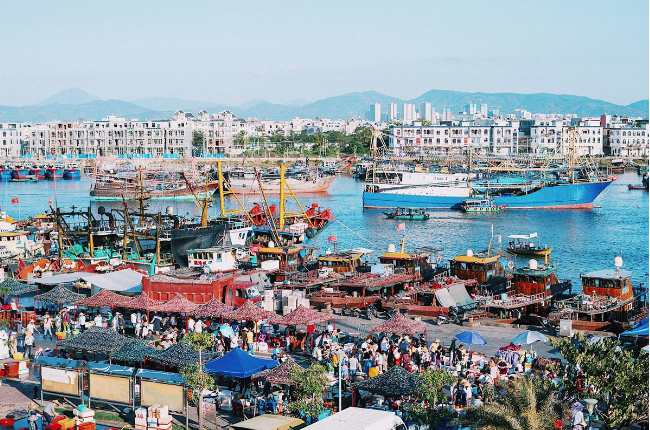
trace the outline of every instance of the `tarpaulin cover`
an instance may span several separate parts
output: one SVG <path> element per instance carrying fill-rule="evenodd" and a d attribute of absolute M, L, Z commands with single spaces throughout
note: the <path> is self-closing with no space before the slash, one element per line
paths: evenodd
<path fill-rule="evenodd" d="M 464 310 L 476 308 L 476 303 L 469 295 L 464 285 L 460 284 L 455 285 L 451 285 L 448 289 L 451 296 L 454 300 L 456 302 L 456 306 Z"/>
<path fill-rule="evenodd" d="M 133 298 L 121 295 L 109 290 L 103 289 L 98 293 L 90 297 L 84 299 L 76 303 L 77 306 L 100 307 L 120 307 L 124 305 L 133 300 Z"/>
<path fill-rule="evenodd" d="M 159 380 L 184 384 L 185 382 L 184 378 L 180 374 L 171 372 L 165 372 L 146 369 L 141 369 L 136 372 L 136 377 L 148 379 Z"/>
<path fill-rule="evenodd" d="M 199 352 L 193 349 L 193 347 L 189 344 L 184 342 L 180 342 L 158 353 L 149 354 L 146 358 L 159 363 L 180 367 L 191 365 L 199 362 Z M 201 352 L 201 360 L 205 362 L 211 359 L 215 356 L 215 353 L 205 350 Z"/>
<path fill-rule="evenodd" d="M 104 363 L 98 363 L 88 362 L 86 365 L 86 369 L 93 372 L 99 372 L 104 373 L 132 377 L 135 370 L 135 367 L 129 367 L 116 365 L 112 365 Z"/>
<path fill-rule="evenodd" d="M 449 308 L 456 306 L 456 302 L 453 298 L 449 292 L 448 288 L 439 288 L 441 289 L 435 290 L 435 294 L 437 299 L 440 306 Z"/>
<path fill-rule="evenodd" d="M 35 363 L 51 367 L 67 368 L 76 369 L 83 368 L 86 364 L 84 361 L 67 359 L 55 357 L 51 357 L 39 356 L 35 361 Z"/>
<path fill-rule="evenodd" d="M 26 283 L 20 282 L 12 278 L 6 278 L 4 281 L 0 282 L 0 290 L 7 289 L 8 291 L 8 295 L 16 296 L 22 294 L 37 291 L 37 285 L 31 285 Z"/>
<path fill-rule="evenodd" d="M 388 397 L 397 397 L 406 396 L 414 393 L 421 381 L 418 376 L 409 372 L 402 367 L 397 365 L 392 367 L 388 371 L 371 378 L 352 384 L 355 388 Z"/>
<path fill-rule="evenodd" d="M 300 305 L 293 311 L 283 317 L 276 318 L 273 322 L 279 324 L 290 326 L 303 325 L 313 325 L 333 319 L 331 315 L 326 314 L 315 311 Z"/>
<path fill-rule="evenodd" d="M 163 350 L 157 349 L 148 345 L 141 341 L 134 338 L 132 341 L 116 351 L 110 354 L 110 359 L 113 360 L 129 362 L 141 362 L 148 357 L 157 355 L 163 352 Z"/>
<path fill-rule="evenodd" d="M 253 321 L 255 322 L 271 318 L 275 318 L 278 316 L 275 312 L 269 311 L 264 310 L 257 306 L 251 301 L 247 300 L 240 308 L 232 312 L 225 314 L 224 317 L 225 318 L 238 321 Z"/>
<path fill-rule="evenodd" d="M 649 319 L 647 316 L 638 323 L 631 329 L 620 334 L 622 335 L 637 336 L 650 336 L 650 330 Z"/>
<path fill-rule="evenodd" d="M 109 328 L 93 326 L 76 337 L 63 340 L 57 342 L 58 346 L 72 349 L 97 352 L 110 353 L 118 350 L 127 344 L 131 342 L 131 339 L 121 335 Z"/>
<path fill-rule="evenodd" d="M 144 293 L 135 298 L 130 301 L 123 306 L 128 309 L 147 310 L 154 310 L 165 302 L 155 300 L 150 298 Z"/>
<path fill-rule="evenodd" d="M 251 376 L 264 370 L 276 367 L 278 364 L 276 360 L 264 359 L 253 356 L 245 352 L 239 348 L 235 348 L 224 356 L 209 362 L 204 365 L 204 371 L 208 373 L 215 373 L 230 377 L 245 378 Z"/>
<path fill-rule="evenodd" d="M 424 331 L 426 327 L 425 323 L 410 320 L 400 313 L 397 313 L 394 317 L 372 329 L 373 332 L 401 334 L 412 334 Z"/>
<path fill-rule="evenodd" d="M 86 298 L 86 296 L 82 294 L 76 293 L 68 289 L 62 285 L 58 285 L 51 290 L 45 293 L 34 296 L 34 301 L 37 301 L 45 303 L 61 304 L 66 303 L 73 303 L 81 300 Z"/>

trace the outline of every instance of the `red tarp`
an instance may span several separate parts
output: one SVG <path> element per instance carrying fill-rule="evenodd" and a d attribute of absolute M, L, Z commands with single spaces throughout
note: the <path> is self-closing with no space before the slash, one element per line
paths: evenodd
<path fill-rule="evenodd" d="M 77 306 L 100 307 L 120 307 L 124 306 L 128 303 L 133 301 L 133 298 L 121 295 L 109 290 L 103 289 L 100 292 L 90 297 L 84 299 L 76 303 Z"/>
<path fill-rule="evenodd" d="M 400 313 L 397 313 L 394 317 L 380 325 L 373 328 L 371 332 L 378 332 L 398 334 L 412 334 L 425 331 L 426 327 L 426 323 L 412 321 L 410 320 Z"/>
<path fill-rule="evenodd" d="M 263 310 L 257 306 L 248 299 L 240 308 L 232 312 L 227 313 L 223 315 L 224 318 L 239 321 L 251 321 L 255 322 L 271 318 L 275 318 L 278 316 L 275 312 Z"/>
<path fill-rule="evenodd" d="M 226 313 L 233 312 L 233 307 L 225 304 L 214 298 L 195 309 L 191 314 L 198 317 L 207 318 L 217 318 L 221 317 Z"/>
<path fill-rule="evenodd" d="M 293 311 L 283 317 L 274 319 L 274 323 L 290 326 L 303 325 L 313 325 L 334 319 L 332 315 L 321 313 L 310 309 L 301 305 Z"/>
<path fill-rule="evenodd" d="M 131 309 L 151 311 L 155 311 L 159 307 L 165 303 L 163 302 L 151 299 L 144 292 L 140 295 L 122 306 L 126 308 Z"/>
<path fill-rule="evenodd" d="M 199 305 L 189 300 L 182 295 L 177 293 L 176 296 L 167 302 L 159 306 L 157 306 L 151 309 L 159 312 L 176 313 L 190 313 L 197 309 Z"/>

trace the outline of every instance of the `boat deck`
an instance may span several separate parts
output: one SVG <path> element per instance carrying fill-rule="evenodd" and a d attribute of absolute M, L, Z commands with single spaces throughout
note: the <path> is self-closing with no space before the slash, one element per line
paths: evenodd
<path fill-rule="evenodd" d="M 508 296 L 505 300 L 497 299 L 493 297 L 483 297 L 478 299 L 479 306 L 485 309 L 492 308 L 508 310 L 520 308 L 531 305 L 543 303 L 551 298 L 545 296 L 545 292 L 533 295 L 514 295 Z"/>

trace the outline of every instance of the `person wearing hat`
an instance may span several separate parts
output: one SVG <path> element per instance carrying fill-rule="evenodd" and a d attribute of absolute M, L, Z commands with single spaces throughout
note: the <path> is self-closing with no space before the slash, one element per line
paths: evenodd
<path fill-rule="evenodd" d="M 79 324 L 79 328 L 82 333 L 85 330 L 86 326 L 86 314 L 85 316 L 84 312 L 81 312 L 80 311 L 78 320 Z"/>
<path fill-rule="evenodd" d="M 39 428 L 38 427 L 37 423 L 38 419 L 42 417 L 41 413 L 38 410 L 38 406 L 34 403 L 32 403 L 28 406 L 29 410 L 28 415 L 28 419 L 29 429 L 32 430 L 36 430 Z"/>
<path fill-rule="evenodd" d="M 51 424 L 53 419 L 57 414 L 55 410 L 55 407 L 60 407 L 60 403 L 58 399 L 53 400 L 53 401 L 46 403 L 45 407 L 43 411 L 43 415 L 47 424 Z"/>
<path fill-rule="evenodd" d="M 10 308 L 11 312 L 11 319 L 16 319 L 17 317 L 18 310 L 16 301 L 13 297 L 11 300 Z"/>
<path fill-rule="evenodd" d="M 52 326 L 53 322 L 52 318 L 49 314 L 46 313 L 45 317 L 44 315 L 43 326 L 43 338 L 45 341 L 48 334 L 49 332 L 50 340 L 53 341 Z"/>
<path fill-rule="evenodd" d="M 35 340 L 33 335 L 31 331 L 27 330 L 26 330 L 25 334 L 24 345 L 24 350 L 25 358 L 30 358 L 32 353 L 32 348 L 35 347 Z"/>

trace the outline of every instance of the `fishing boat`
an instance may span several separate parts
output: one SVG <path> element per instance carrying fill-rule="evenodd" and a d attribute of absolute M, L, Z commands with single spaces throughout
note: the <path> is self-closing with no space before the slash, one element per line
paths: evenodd
<path fill-rule="evenodd" d="M 493 198 L 483 198 L 481 199 L 468 199 L 464 200 L 461 206 L 464 212 L 471 213 L 491 213 L 500 212 L 505 211 L 506 205 L 496 205 Z"/>
<path fill-rule="evenodd" d="M 430 215 L 421 209 L 402 208 L 398 208 L 393 212 L 383 212 L 387 217 L 391 219 L 406 220 L 425 220 L 429 219 Z"/>
<path fill-rule="evenodd" d="M 253 170 L 237 169 L 225 173 L 225 177 L 228 181 L 233 192 L 246 195 L 253 194 L 260 194 L 259 182 L 261 182 L 266 192 L 279 193 L 282 182 L 296 194 L 325 193 L 337 176 L 322 176 L 315 172 L 294 172 L 286 174 L 284 180 L 281 180 L 279 172 L 275 172 L 257 173 Z"/>
<path fill-rule="evenodd" d="M 509 244 L 507 250 L 509 253 L 517 255 L 530 255 L 540 257 L 547 257 L 552 253 L 553 248 L 546 245 L 542 246 L 539 238 L 537 232 L 526 235 L 512 235 L 508 236 L 509 240 Z M 537 237 L 537 244 L 533 241 Z"/>
<path fill-rule="evenodd" d="M 12 171 L 13 170 L 12 166 L 5 164 L 1 165 L 0 166 L 0 179 L 2 180 L 6 180 L 11 179 Z"/>
<path fill-rule="evenodd" d="M 15 165 L 13 169 L 12 168 L 11 177 L 13 179 L 26 179 L 29 174 L 29 169 L 25 166 L 19 165 Z"/>
<path fill-rule="evenodd" d="M 475 282 L 465 284 L 470 294 L 499 294 L 505 292 L 509 287 L 509 276 L 501 262 L 502 255 L 491 253 L 489 247 L 487 251 L 474 253 L 472 250 L 467 250 L 466 254 L 457 256 L 449 261 L 449 269 L 451 275 L 461 280 L 470 281 Z M 507 263 L 509 269 L 514 268 L 514 263 L 511 261 Z"/>
<path fill-rule="evenodd" d="M 49 180 L 63 178 L 64 170 L 63 166 L 59 164 L 55 164 L 57 165 L 51 165 L 47 166 L 46 171 L 46 175 L 47 179 L 51 179 Z"/>
<path fill-rule="evenodd" d="M 648 175 L 648 173 L 644 173 L 642 179 L 642 184 L 629 184 L 628 187 L 629 190 L 648 190 L 649 188 L 650 183 Z"/>
<path fill-rule="evenodd" d="M 81 172 L 78 166 L 76 165 L 71 164 L 66 166 L 63 171 L 63 178 L 66 179 L 79 179 L 81 175 Z"/>
<path fill-rule="evenodd" d="M 26 175 L 26 176 L 18 178 L 13 178 L 8 181 L 10 182 L 38 182 L 39 178 L 35 175 Z"/>
<path fill-rule="evenodd" d="M 46 179 L 46 173 L 47 173 L 44 167 L 35 165 L 30 168 L 29 173 L 31 175 L 33 175 L 37 177 L 37 179 L 41 180 Z"/>
<path fill-rule="evenodd" d="M 412 276 L 416 282 L 431 279 L 442 270 L 446 270 L 441 266 L 442 260 L 442 250 L 426 247 L 418 248 L 409 253 L 405 252 L 405 239 L 402 238 L 401 248 L 398 252 L 394 244 L 389 244 L 387 251 L 379 257 L 380 263 L 387 265 L 391 265 L 396 273 L 399 270 L 403 270 L 408 274 Z"/>

